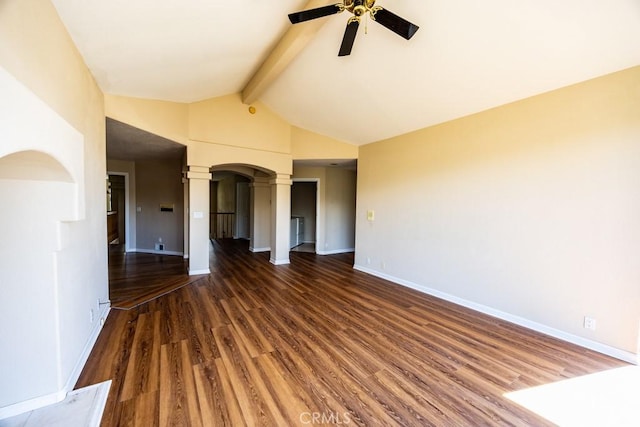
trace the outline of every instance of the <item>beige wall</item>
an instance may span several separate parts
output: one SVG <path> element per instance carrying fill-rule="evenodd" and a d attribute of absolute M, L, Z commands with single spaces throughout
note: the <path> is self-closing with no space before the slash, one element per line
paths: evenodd
<path fill-rule="evenodd" d="M 188 165 L 207 166 L 222 164 L 244 164 L 257 166 L 266 171 L 291 174 L 291 159 L 357 159 L 359 147 L 289 125 L 265 106 L 257 102 L 255 115 L 248 112 L 248 106 L 242 103 L 239 93 L 188 104 L 124 97 L 106 94 L 105 99 L 105 112 L 108 117 L 189 146 L 188 155 Z"/>
<path fill-rule="evenodd" d="M 251 238 L 250 247 L 250 251 L 258 252 L 269 251 L 271 243 L 271 230 L 270 226 L 271 220 L 271 191 L 268 179 L 264 178 L 255 178 L 250 185 L 250 206 L 253 206 L 250 210 L 250 234 Z"/>
<path fill-rule="evenodd" d="M 290 125 L 259 103 L 255 105 L 256 113 L 252 115 L 248 110 L 248 106 L 242 103 L 240 94 L 235 94 L 189 104 L 189 136 L 192 140 L 266 151 L 271 151 L 281 153 L 290 153 L 291 147 Z"/>
<path fill-rule="evenodd" d="M 332 253 L 335 252 L 352 251 L 355 247 L 356 190 L 356 172 L 352 170 L 337 168 L 327 168 L 326 179 L 326 232 L 325 251 Z"/>
<path fill-rule="evenodd" d="M 14 144 L 19 151 L 25 138 L 7 138 L 5 125 L 16 125 L 20 121 L 28 121 L 31 129 L 44 129 L 59 121 L 75 129 L 80 135 L 80 146 L 70 150 L 66 148 L 69 141 L 53 138 L 45 133 L 38 144 L 49 144 L 41 150 L 56 153 L 56 159 L 65 165 L 65 159 L 79 159 L 81 166 L 73 175 L 76 180 L 72 185 L 82 194 L 71 196 L 74 201 L 82 201 L 72 218 L 56 217 L 55 209 L 47 210 L 51 215 L 45 219 L 32 221 L 35 211 L 47 206 L 47 198 L 56 199 L 66 191 L 54 183 L 42 183 L 40 187 L 28 189 L 39 182 L 24 183 L 6 196 L 20 195 L 21 200 L 34 202 L 41 198 L 41 206 L 16 204 L 25 213 L 9 219 L 17 230 L 47 225 L 48 229 L 40 235 L 48 241 L 41 246 L 40 236 L 33 233 L 24 234 L 24 238 L 12 240 L 12 252 L 27 262 L 22 271 L 13 269 L 14 277 L 8 278 L 2 276 L 10 269 L 4 264 L 0 265 L 0 280 L 4 303 L 24 308 L 21 318 L 0 318 L 0 324 L 9 325 L 20 333 L 7 342 L 8 335 L 0 334 L 2 349 L 9 349 L 0 364 L 0 377 L 11 387 L 0 387 L 0 414 L 10 405 L 33 399 L 27 405 L 36 405 L 61 398 L 71 389 L 99 330 L 102 311 L 106 306 L 97 306 L 97 299 L 108 300 L 107 282 L 105 128 L 103 96 L 70 39 L 53 6 L 46 0 L 3 1 L 0 6 L 0 67 L 15 77 L 28 93 L 15 101 L 16 107 L 29 105 L 30 111 L 21 111 L 10 122 L 0 125 L 0 137 L 3 149 Z M 55 349 L 40 347 L 40 331 L 53 327 L 53 334 L 46 339 Z M 42 366 L 50 366 L 53 360 L 53 375 L 38 375 Z M 29 282 L 29 270 L 38 270 L 42 280 Z M 47 296 L 46 307 L 40 312 L 43 294 Z M 17 286 L 7 299 L 7 287 Z M 94 319 L 90 321 L 89 311 L 94 310 Z M 50 266 L 39 263 L 46 258 Z M 31 283 L 29 289 L 23 285 L 27 282 Z M 38 102 L 46 106 L 40 110 Z"/>
<path fill-rule="evenodd" d="M 173 160 L 148 160 L 136 162 L 136 206 L 142 210 L 137 213 L 136 243 L 138 251 L 152 251 L 162 238 L 165 252 L 182 254 L 184 250 L 183 204 L 184 200 L 182 180 L 182 159 Z M 174 204 L 174 212 L 160 212 L 160 204 Z"/>
<path fill-rule="evenodd" d="M 105 112 L 106 116 L 173 141 L 186 145 L 188 137 L 188 104 L 126 97 L 105 94 Z"/>
<path fill-rule="evenodd" d="M 385 141 L 361 147 L 358 174 L 356 265 L 371 271 L 494 309 L 579 337 L 635 354 L 638 348 L 640 305 L 640 271 L 637 260 L 640 247 L 640 70 L 638 67 Z M 597 318 L 597 331 L 583 329 L 584 315 Z M 366 210 L 375 210 L 374 222 L 367 221 Z"/>
<path fill-rule="evenodd" d="M 358 146 L 353 145 L 336 140 L 332 138 L 317 134 L 313 132 L 293 126 L 291 128 L 291 153 L 294 160 L 329 159 L 358 159 Z"/>

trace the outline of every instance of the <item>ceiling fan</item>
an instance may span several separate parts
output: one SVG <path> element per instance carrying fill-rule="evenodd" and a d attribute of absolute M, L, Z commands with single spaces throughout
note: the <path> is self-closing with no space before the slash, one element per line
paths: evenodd
<path fill-rule="evenodd" d="M 292 24 L 295 24 L 342 12 L 346 10 L 355 15 L 349 18 L 338 56 L 346 56 L 350 54 L 353 46 L 361 18 L 368 13 L 372 20 L 380 24 L 404 38 L 408 40 L 415 34 L 419 27 L 412 23 L 379 6 L 375 6 L 375 0 L 344 0 L 343 2 L 302 11 L 289 14 L 288 16 Z"/>

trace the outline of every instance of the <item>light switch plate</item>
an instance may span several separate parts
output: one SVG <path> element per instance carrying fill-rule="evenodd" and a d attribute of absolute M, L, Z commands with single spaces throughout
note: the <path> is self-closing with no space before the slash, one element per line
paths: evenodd
<path fill-rule="evenodd" d="M 367 220 L 370 221 L 374 221 L 375 215 L 374 211 L 372 210 L 368 210 L 367 213 Z"/>

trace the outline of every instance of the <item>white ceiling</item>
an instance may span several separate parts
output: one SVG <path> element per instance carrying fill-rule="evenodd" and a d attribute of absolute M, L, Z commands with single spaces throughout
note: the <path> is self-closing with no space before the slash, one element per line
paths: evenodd
<path fill-rule="evenodd" d="M 422 128 L 640 64 L 640 0 L 378 0 L 378 4 L 420 26 L 420 30 L 409 42 L 374 22 L 368 22 L 368 35 L 361 24 L 351 56 L 339 58 L 337 54 L 349 12 L 323 18 L 327 23 L 259 99 L 291 124 L 347 142 L 360 145 Z M 187 102 L 240 92 L 290 25 L 286 14 L 305 8 L 306 0 L 108 0 L 52 0 L 100 87 L 109 94 Z"/>

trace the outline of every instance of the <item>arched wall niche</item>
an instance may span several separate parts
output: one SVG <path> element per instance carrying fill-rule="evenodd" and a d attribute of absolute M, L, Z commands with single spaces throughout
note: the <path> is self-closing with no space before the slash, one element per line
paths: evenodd
<path fill-rule="evenodd" d="M 85 193 L 84 136 L 2 68 L 0 68 L 0 87 L 3 94 L 0 101 L 0 179 L 18 179 L 66 182 L 73 186 L 74 199 L 70 205 L 71 209 L 67 216 L 61 220 L 72 221 L 85 219 Z"/>
<path fill-rule="evenodd" d="M 0 232 L 6 244 L 0 246 L 0 257 L 3 263 L 0 269 L 0 282 L 3 296 L 0 300 L 0 332 L 2 346 L 12 350 L 0 353 L 0 366 L 11 367 L 1 373 L 12 387 L 0 390 L 0 415 L 14 414 L 20 407 L 35 407 L 61 400 L 68 390 L 66 384 L 74 382 L 73 365 L 78 354 L 70 352 L 68 344 L 72 342 L 79 347 L 83 336 L 63 321 L 74 315 L 82 297 L 70 290 L 76 283 L 77 267 L 66 260 L 81 252 L 73 247 L 75 236 L 71 230 L 80 230 L 86 217 L 85 200 L 85 166 L 84 137 L 61 116 L 7 72 L 0 67 L 0 179 L 0 202 L 3 208 L 0 214 Z"/>
<path fill-rule="evenodd" d="M 68 170 L 56 159 L 49 154 L 33 150 L 28 150 L 10 154 L 0 158 L 0 179 L 26 180 L 45 181 L 54 181 L 72 183 L 74 182 L 73 178 Z"/>

